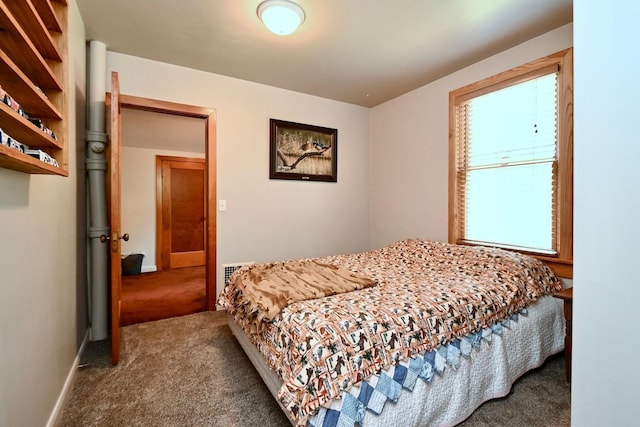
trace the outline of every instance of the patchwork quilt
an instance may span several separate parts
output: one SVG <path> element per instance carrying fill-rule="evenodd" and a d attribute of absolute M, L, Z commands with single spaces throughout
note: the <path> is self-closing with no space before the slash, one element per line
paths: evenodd
<path fill-rule="evenodd" d="M 317 414 L 322 406 L 381 371 L 421 355 L 450 345 L 512 317 L 541 296 L 562 289 L 562 283 L 545 264 L 529 256 L 495 248 L 462 246 L 416 239 L 398 242 L 378 250 L 354 254 L 315 258 L 318 263 L 333 265 L 374 280 L 378 285 L 359 290 L 291 303 L 271 320 L 257 320 L 256 313 L 246 312 L 241 287 L 236 286 L 237 278 L 256 266 L 244 267 L 233 275 L 219 300 L 265 357 L 270 366 L 284 381 L 277 397 L 297 425 L 305 425 L 310 416 Z"/>

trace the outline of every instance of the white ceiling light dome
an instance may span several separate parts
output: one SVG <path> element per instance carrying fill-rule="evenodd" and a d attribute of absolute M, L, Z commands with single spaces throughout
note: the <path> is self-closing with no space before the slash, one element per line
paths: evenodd
<path fill-rule="evenodd" d="M 258 5 L 257 14 L 260 19 L 271 32 L 278 35 L 288 35 L 293 33 L 304 22 L 305 16 L 304 10 L 297 4 L 288 0 L 266 0 Z"/>

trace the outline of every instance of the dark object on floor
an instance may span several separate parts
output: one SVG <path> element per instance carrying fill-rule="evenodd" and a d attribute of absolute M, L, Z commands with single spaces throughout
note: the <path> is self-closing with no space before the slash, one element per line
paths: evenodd
<path fill-rule="evenodd" d="M 144 254 L 130 254 L 122 259 L 122 275 L 124 276 L 137 275 L 141 274 L 141 270 L 143 258 L 144 258 Z"/>

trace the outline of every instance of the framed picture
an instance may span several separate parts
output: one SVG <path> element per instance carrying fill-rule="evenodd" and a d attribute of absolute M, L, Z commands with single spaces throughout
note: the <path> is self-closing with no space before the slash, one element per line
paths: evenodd
<path fill-rule="evenodd" d="M 270 179 L 280 179 L 318 181 L 337 182 L 337 129 L 328 128 L 273 119 L 270 119 Z"/>

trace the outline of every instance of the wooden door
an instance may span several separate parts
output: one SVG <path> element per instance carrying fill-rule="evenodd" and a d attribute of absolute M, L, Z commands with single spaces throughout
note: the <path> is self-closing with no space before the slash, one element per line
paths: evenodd
<path fill-rule="evenodd" d="M 157 156 L 156 167 L 157 176 L 160 181 L 158 185 L 157 203 L 158 225 L 157 252 L 159 256 L 161 269 L 166 269 L 206 265 L 206 180 L 205 159 Z"/>
<path fill-rule="evenodd" d="M 112 363 L 116 365 L 119 361 L 120 347 L 121 278 L 121 248 L 120 244 L 121 234 L 121 188 L 120 165 L 121 130 L 121 120 L 119 84 L 117 72 L 112 72 L 111 77 L 110 133 L 109 154 L 109 183 L 110 241 L 110 280 L 111 302 L 111 347 Z"/>

